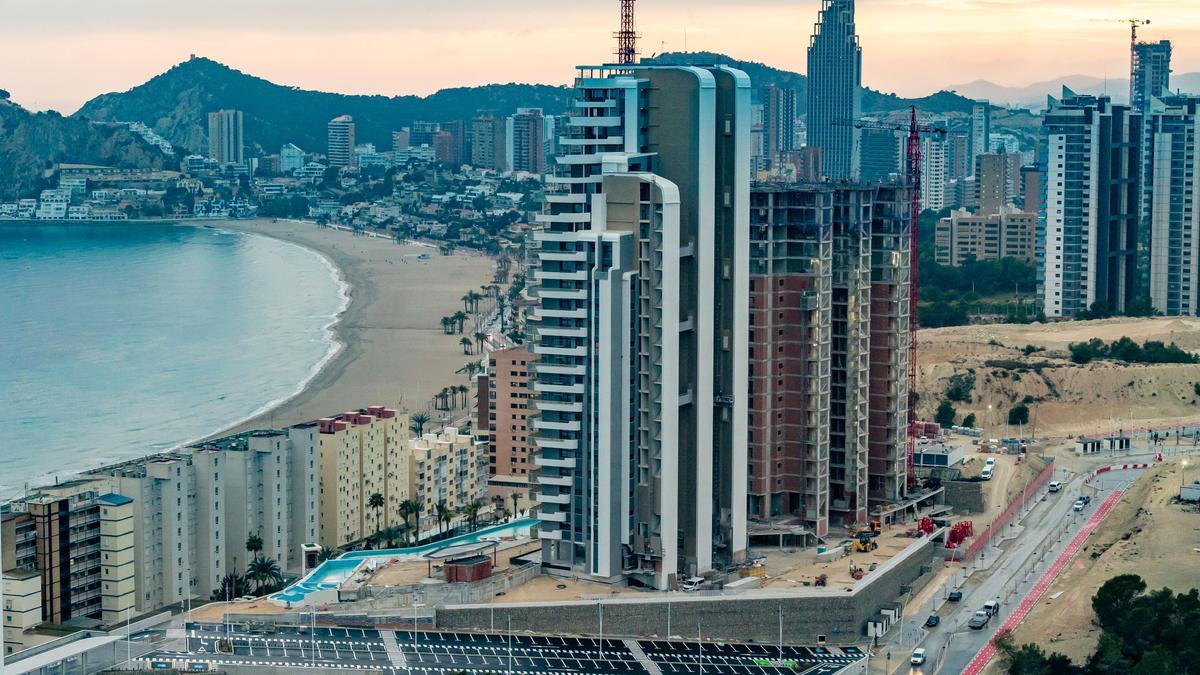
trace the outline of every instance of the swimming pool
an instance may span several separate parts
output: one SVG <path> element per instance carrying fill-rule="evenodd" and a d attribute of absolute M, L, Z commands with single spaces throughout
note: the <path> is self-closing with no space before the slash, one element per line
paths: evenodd
<path fill-rule="evenodd" d="M 400 556 L 416 556 L 449 546 L 529 536 L 536 519 L 530 518 L 488 528 L 426 545 L 415 547 L 379 550 L 350 551 L 335 559 L 327 560 L 303 578 L 282 591 L 271 595 L 270 599 L 281 605 L 302 606 L 313 592 L 335 590 L 354 574 L 356 570 L 368 560 L 377 559 L 381 562 Z"/>

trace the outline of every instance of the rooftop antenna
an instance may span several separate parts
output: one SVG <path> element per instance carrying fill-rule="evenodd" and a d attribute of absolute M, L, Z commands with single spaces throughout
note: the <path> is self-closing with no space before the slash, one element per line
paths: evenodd
<path fill-rule="evenodd" d="M 621 17 L 620 30 L 613 36 L 617 38 L 618 45 L 616 55 L 618 64 L 635 64 L 637 60 L 637 40 L 638 36 L 635 29 L 634 7 L 636 0 L 620 0 L 621 8 Z"/>

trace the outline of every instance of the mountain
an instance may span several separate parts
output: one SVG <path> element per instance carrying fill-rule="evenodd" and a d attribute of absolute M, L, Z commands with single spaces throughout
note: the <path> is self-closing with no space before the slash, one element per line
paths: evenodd
<path fill-rule="evenodd" d="M 1107 94 L 1115 103 L 1128 103 L 1129 79 L 1108 79 L 1076 74 L 1038 82 L 1022 87 L 1012 87 L 981 80 L 950 86 L 950 90 L 972 99 L 986 99 L 995 104 L 1016 107 L 1026 107 L 1036 110 L 1045 109 L 1047 95 L 1058 97 L 1064 85 L 1080 94 L 1102 95 Z M 1172 74 L 1170 81 L 1171 90 L 1192 93 L 1200 92 L 1200 73 Z"/>
<path fill-rule="evenodd" d="M 794 72 L 778 69 L 758 62 L 738 60 L 723 54 L 707 52 L 668 53 L 642 59 L 643 63 L 666 65 L 707 65 L 715 63 L 724 63 L 742 70 L 749 76 L 755 88 L 760 89 L 770 85 L 797 90 L 802 107 L 807 95 L 807 77 Z M 972 108 L 972 100 L 949 91 L 941 91 L 925 97 L 910 99 L 864 87 L 862 97 L 862 109 L 864 113 L 874 113 L 891 112 L 915 106 L 925 114 L 970 113 Z"/>
<path fill-rule="evenodd" d="M 164 168 L 164 155 L 123 126 L 94 123 L 84 119 L 64 117 L 56 112 L 33 113 L 8 100 L 7 93 L 0 89 L 0 200 L 8 201 L 33 195 L 42 186 L 44 172 L 60 162 L 113 166 L 127 168 Z"/>
<path fill-rule="evenodd" d="M 567 88 L 533 84 L 496 84 L 479 87 L 446 89 L 427 97 L 410 96 L 352 95 L 304 90 L 277 84 L 239 71 L 206 58 L 193 57 L 127 92 L 104 94 L 86 102 L 74 117 L 105 121 L 141 121 L 175 144 L 196 152 L 206 151 L 207 126 L 206 113 L 228 107 L 243 111 L 245 140 L 248 146 L 258 145 L 269 155 L 289 141 L 308 151 L 322 151 L 327 143 L 327 121 L 345 113 L 355 118 L 357 142 L 372 142 L 382 148 L 391 148 L 391 132 L 415 120 L 442 121 L 469 119 L 480 109 L 489 109 L 500 115 L 509 115 L 519 107 L 541 107 L 554 114 L 564 111 L 570 94 Z"/>

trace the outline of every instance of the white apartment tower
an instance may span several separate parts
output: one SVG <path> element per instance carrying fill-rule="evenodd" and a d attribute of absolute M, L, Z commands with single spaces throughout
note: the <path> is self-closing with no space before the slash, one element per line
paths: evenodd
<path fill-rule="evenodd" d="M 746 543 L 746 407 L 750 90 L 747 76 L 729 68 L 612 66 L 581 68 L 554 175 L 537 239 L 539 265 L 534 275 L 540 306 L 534 314 L 535 392 L 539 514 L 544 564 L 548 569 L 661 588 L 744 555 Z"/>
<path fill-rule="evenodd" d="M 1176 96 L 1152 99 L 1146 124 L 1149 128 L 1144 136 L 1150 143 L 1144 193 L 1149 195 L 1142 227 L 1149 229 L 1149 295 L 1155 310 L 1169 316 L 1200 314 L 1200 185 L 1196 171 L 1200 163 L 1200 96 Z"/>

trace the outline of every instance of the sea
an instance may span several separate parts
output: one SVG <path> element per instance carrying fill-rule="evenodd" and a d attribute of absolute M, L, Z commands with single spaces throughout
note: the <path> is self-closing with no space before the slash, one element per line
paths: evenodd
<path fill-rule="evenodd" d="M 298 393 L 340 349 L 333 327 L 348 303 L 348 288 L 331 262 L 312 250 L 274 239 L 211 227 L 162 224 L 83 224 L 53 225 L 0 223 L 0 498 L 8 498 L 101 465 L 175 449 L 261 414 Z"/>

